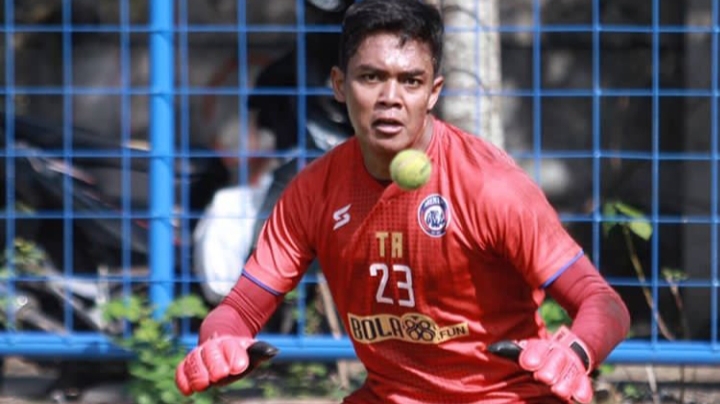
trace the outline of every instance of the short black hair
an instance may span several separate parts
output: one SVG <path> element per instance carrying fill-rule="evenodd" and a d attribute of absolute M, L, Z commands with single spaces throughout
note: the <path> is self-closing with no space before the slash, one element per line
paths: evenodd
<path fill-rule="evenodd" d="M 362 0 L 348 7 L 343 20 L 338 59 L 339 67 L 346 72 L 349 60 L 357 51 L 361 43 L 370 35 L 381 32 L 393 33 L 398 35 L 402 44 L 410 40 L 416 40 L 429 45 L 432 53 L 434 74 L 439 74 L 442 59 L 444 26 L 439 10 L 435 7 L 420 0 Z"/>

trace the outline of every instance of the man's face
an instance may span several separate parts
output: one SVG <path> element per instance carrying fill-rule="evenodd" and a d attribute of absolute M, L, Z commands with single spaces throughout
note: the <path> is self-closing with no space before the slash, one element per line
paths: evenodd
<path fill-rule="evenodd" d="M 382 155 L 392 155 L 404 149 L 414 146 L 422 146 L 424 130 L 428 114 L 437 101 L 443 82 L 442 77 L 434 75 L 431 49 L 426 43 L 410 40 L 401 45 L 399 37 L 389 33 L 379 33 L 369 36 L 361 43 L 356 53 L 348 62 L 346 73 L 335 67 L 332 73 L 335 96 L 338 101 L 346 103 L 351 121 L 357 136 L 364 149 Z"/>

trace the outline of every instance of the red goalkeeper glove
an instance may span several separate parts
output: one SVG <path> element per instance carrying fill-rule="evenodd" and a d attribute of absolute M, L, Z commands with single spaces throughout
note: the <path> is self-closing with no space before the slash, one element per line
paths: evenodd
<path fill-rule="evenodd" d="M 589 374 L 593 367 L 592 360 L 584 343 L 567 328 L 563 326 L 555 333 L 551 339 L 530 339 L 521 341 L 517 343 L 521 351 L 516 359 L 522 368 L 533 373 L 535 379 L 549 386 L 555 395 L 565 400 L 573 399 L 584 404 L 590 403 L 593 398 L 593 388 Z M 488 348 L 490 351 L 505 356 L 513 354 L 509 352 L 503 354 L 503 350 L 512 351 L 505 342 Z"/>
<path fill-rule="evenodd" d="M 242 337 L 225 336 L 209 339 L 191 351 L 177 367 L 175 379 L 176 384 L 181 393 L 188 396 L 194 393 L 203 391 L 214 385 L 224 385 L 235 381 L 245 376 L 261 363 L 275 356 L 279 352 L 276 348 L 269 344 Z"/>

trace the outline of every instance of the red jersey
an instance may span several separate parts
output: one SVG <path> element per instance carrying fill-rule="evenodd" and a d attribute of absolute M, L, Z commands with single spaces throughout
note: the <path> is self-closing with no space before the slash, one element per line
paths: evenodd
<path fill-rule="evenodd" d="M 434 166 L 429 183 L 411 193 L 373 179 L 365 169 L 357 139 L 353 137 L 313 162 L 295 177 L 274 208 L 259 237 L 257 249 L 244 269 L 253 279 L 282 294 L 295 288 L 311 262 L 317 257 L 356 353 L 368 371 L 366 383 L 344 401 L 348 403 L 497 403 L 554 402 L 549 387 L 533 382 L 531 375 L 512 362 L 486 353 L 486 345 L 501 340 L 544 336 L 546 330 L 537 310 L 544 297 L 543 286 L 582 255 L 582 250 L 564 229 L 541 190 L 505 153 L 489 143 L 436 119 L 432 139 L 426 151 Z"/>

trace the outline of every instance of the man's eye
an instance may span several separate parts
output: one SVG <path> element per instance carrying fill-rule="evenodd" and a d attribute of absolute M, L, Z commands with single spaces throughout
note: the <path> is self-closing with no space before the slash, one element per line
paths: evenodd
<path fill-rule="evenodd" d="M 378 75 L 373 73 L 368 73 L 370 74 L 366 74 L 362 75 L 362 78 L 364 81 L 373 82 L 377 81 L 379 79 Z"/>
<path fill-rule="evenodd" d="M 403 84 L 409 87 L 417 87 L 421 85 L 423 81 L 419 79 L 414 77 L 406 77 L 403 81 L 402 80 Z"/>

